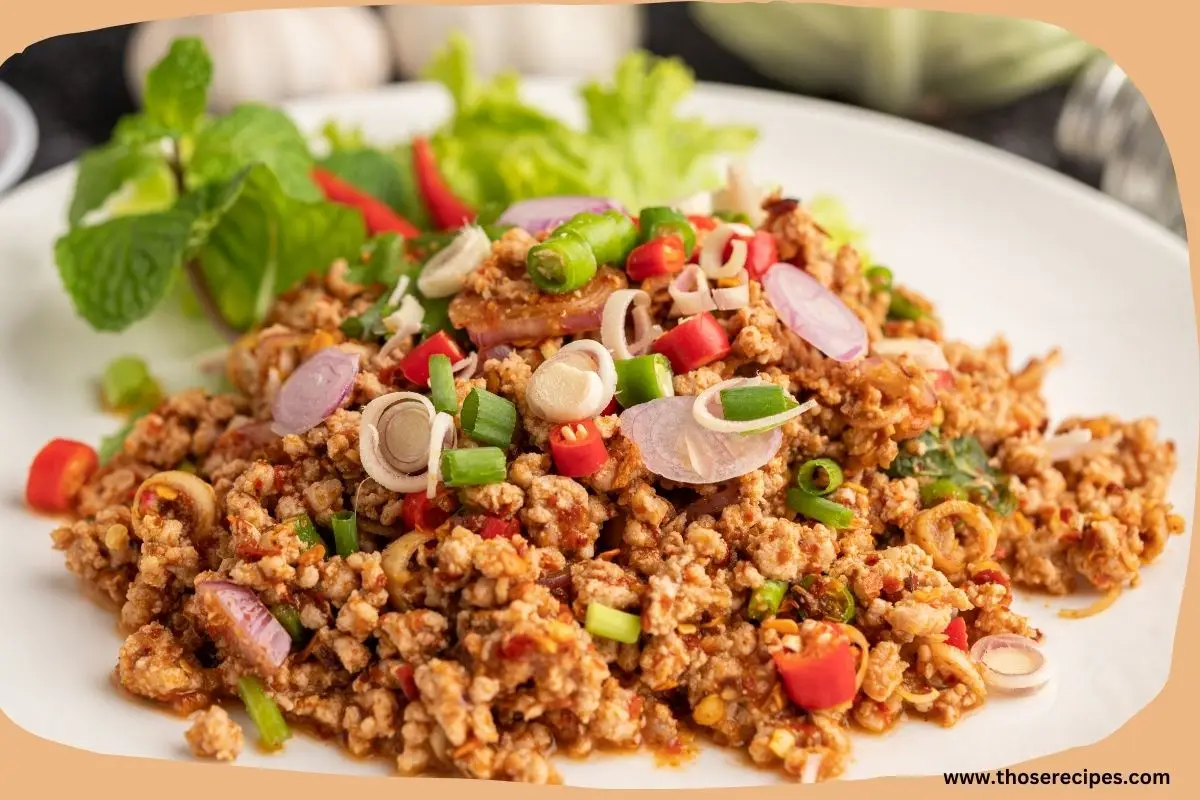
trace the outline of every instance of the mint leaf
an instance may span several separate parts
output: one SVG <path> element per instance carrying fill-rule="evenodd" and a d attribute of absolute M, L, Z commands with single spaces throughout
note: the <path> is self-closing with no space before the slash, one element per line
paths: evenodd
<path fill-rule="evenodd" d="M 379 283 L 393 286 L 399 275 L 411 272 L 411 276 L 414 280 L 419 269 L 412 265 L 407 256 L 406 241 L 403 237 L 393 232 L 388 232 L 379 235 L 365 246 L 361 260 L 351 262 L 346 276 L 348 281 L 364 286 Z"/>
<path fill-rule="evenodd" d="M 142 215 L 120 217 L 92 227 L 74 229 L 56 241 L 55 256 L 62 280 L 78 313 L 96 329 L 104 331 L 120 331 L 148 315 L 167 292 L 176 271 L 182 263 L 191 237 L 193 215 L 185 210 L 174 210 Z"/>
<path fill-rule="evenodd" d="M 113 131 L 111 142 L 133 146 L 154 143 L 158 144 L 171 137 L 172 130 L 140 113 L 123 115 L 117 122 Z"/>
<path fill-rule="evenodd" d="M 380 151 L 368 147 L 334 151 L 320 162 L 322 167 L 360 190 L 380 200 L 415 224 L 421 224 L 410 216 L 417 209 L 423 210 L 417 194 L 411 171 L 405 173 L 396 159 Z"/>
<path fill-rule="evenodd" d="M 147 119 L 169 130 L 184 133 L 194 131 L 206 108 L 208 88 L 212 78 L 212 61 L 201 39 L 193 37 L 175 39 L 166 56 L 149 71 L 146 79 L 143 105 Z"/>
<path fill-rule="evenodd" d="M 1002 516 L 1008 516 L 1015 508 L 1015 498 L 1009 488 L 1009 476 L 991 466 L 986 452 L 976 437 L 964 436 L 945 441 L 937 429 L 930 429 L 914 440 L 915 446 L 902 444 L 898 455 L 887 469 L 888 476 L 895 478 L 915 477 L 922 486 L 938 479 L 947 479 L 963 489 L 971 501 L 988 506 Z"/>
<path fill-rule="evenodd" d="M 68 212 L 68 219 L 71 226 L 77 226 L 88 213 L 103 207 L 110 198 L 129 183 L 145 178 L 149 178 L 166 166 L 165 158 L 148 146 L 132 146 L 115 142 L 87 152 L 80 160 L 74 193 Z"/>
<path fill-rule="evenodd" d="M 312 161 L 305 139 L 292 121 L 281 111 L 257 104 L 241 105 L 227 115 L 213 121 L 196 136 L 194 148 L 186 167 L 188 185 L 194 187 L 207 183 L 227 181 L 247 165 L 261 163 L 274 175 L 285 194 L 298 200 L 315 201 L 322 197 L 310 176 Z"/>

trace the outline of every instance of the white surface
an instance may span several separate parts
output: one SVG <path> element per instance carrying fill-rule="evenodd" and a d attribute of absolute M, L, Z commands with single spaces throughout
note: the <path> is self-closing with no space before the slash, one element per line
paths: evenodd
<path fill-rule="evenodd" d="M 1066 360 L 1046 386 L 1054 414 L 1154 415 L 1178 445 L 1179 467 L 1172 494 L 1178 510 L 1190 518 L 1194 502 L 1199 358 L 1186 251 L 1182 242 L 1091 190 L 1025 162 L 961 139 L 865 112 L 759 92 L 707 86 L 691 102 L 706 117 L 756 123 L 764 135 L 750 163 L 759 179 L 778 181 L 794 196 L 833 191 L 848 204 L 854 219 L 870 231 L 872 253 L 893 268 L 898 279 L 933 297 L 952 336 L 980 343 L 1003 330 L 1018 360 L 1061 344 Z M 40 736 L 103 753 L 180 758 L 184 723 L 121 698 L 108 684 L 119 643 L 112 617 L 85 601 L 48 542 L 49 521 L 28 515 L 19 504 L 27 467 L 37 448 L 54 435 L 96 441 L 117 425 L 96 410 L 92 382 L 109 357 L 138 352 L 177 386 L 189 375 L 185 356 L 212 344 L 187 325 L 156 318 L 120 337 L 95 335 L 73 316 L 53 268 L 50 245 L 62 226 L 72 175 L 61 170 L 33 181 L 0 203 L 0 264 L 7 285 L 0 295 L 0 398 L 5 458 L 0 461 L 0 530 L 4 531 L 5 557 L 0 560 L 0 606 L 7 638 L 0 652 L 0 708 L 19 725 Z M 851 778 L 993 768 L 1101 739 L 1117 729 L 1160 691 L 1167 677 L 1191 535 L 1172 540 L 1162 561 L 1144 571 L 1144 583 L 1099 617 L 1071 622 L 1055 617 L 1056 603 L 1023 596 L 1017 603 L 1048 635 L 1046 647 L 1060 680 L 1033 700 L 995 701 L 951 731 L 911 720 L 886 737 L 857 736 Z M 736 754 L 712 750 L 684 769 L 655 769 L 648 758 L 603 758 L 561 764 L 569 784 L 598 787 L 720 787 L 774 782 L 774 776 L 748 769 Z M 436 123 L 449 104 L 434 87 L 414 86 L 298 106 L 297 118 L 307 126 L 331 116 L 362 124 L 370 137 L 387 140 Z M 250 748 L 238 763 L 310 771 L 386 773 L 391 765 L 350 760 L 331 747 L 299 739 L 282 756 L 264 757 Z M 533 81 L 528 96 L 560 113 L 579 113 L 564 83 Z"/>
<path fill-rule="evenodd" d="M 25 174 L 36 152 L 38 136 L 36 121 L 26 101 L 7 85 L 0 83 L 0 196 Z"/>

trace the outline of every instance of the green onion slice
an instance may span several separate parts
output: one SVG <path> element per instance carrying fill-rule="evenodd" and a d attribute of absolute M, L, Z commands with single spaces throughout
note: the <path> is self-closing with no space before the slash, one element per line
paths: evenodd
<path fill-rule="evenodd" d="M 511 445 L 517 422 L 517 409 L 513 403 L 491 392 L 475 387 L 467 396 L 463 403 L 460 420 L 464 431 L 475 441 L 505 449 Z"/>
<path fill-rule="evenodd" d="M 507 477 L 505 453 L 498 447 L 479 447 L 447 450 L 442 453 L 440 463 L 442 480 L 446 486 L 457 487 L 492 484 L 503 482 Z"/>
<path fill-rule="evenodd" d="M 244 704 L 248 715 L 257 728 L 260 741 L 265 748 L 272 750 L 278 749 L 291 736 L 291 732 L 280 710 L 272 698 L 267 693 L 259 680 L 252 676 L 242 676 L 237 683 L 237 689 L 239 696 Z"/>
<path fill-rule="evenodd" d="M 632 645 L 637 642 L 641 632 L 641 618 L 637 615 L 621 611 L 592 601 L 588 606 L 586 614 L 585 629 L 594 636 Z"/>
<path fill-rule="evenodd" d="M 880 265 L 870 267 L 864 274 L 870 286 L 872 293 L 877 293 L 891 290 L 893 283 L 893 273 L 888 267 Z"/>
<path fill-rule="evenodd" d="M 359 543 L 355 511 L 344 510 L 332 514 L 332 525 L 336 552 L 340 556 L 345 558 L 354 553 L 359 551 Z"/>
<path fill-rule="evenodd" d="M 617 376 L 616 400 L 624 409 L 660 398 L 674 396 L 673 376 L 669 361 L 664 355 L 657 353 L 635 357 L 614 362 Z"/>
<path fill-rule="evenodd" d="M 837 463 L 831 459 L 825 458 L 820 458 L 807 461 L 801 465 L 796 474 L 796 484 L 802 490 L 810 494 L 818 496 L 825 496 L 836 490 L 844 481 L 843 471 Z M 818 479 L 819 474 L 824 474 L 824 481 L 820 483 Z"/>
<path fill-rule="evenodd" d="M 721 389 L 720 396 L 724 419 L 736 421 L 748 421 L 761 419 L 779 414 L 797 406 L 799 404 L 778 386 L 772 385 L 758 385 Z"/>
<path fill-rule="evenodd" d="M 947 500 L 968 500 L 968 493 L 965 488 L 948 478 L 940 478 L 924 484 L 920 488 L 920 498 L 923 506 L 930 507 Z"/>
<path fill-rule="evenodd" d="M 835 529 L 843 529 L 849 526 L 854 518 L 853 510 L 822 497 L 812 495 L 799 488 L 793 487 L 787 491 L 786 499 L 788 507 L 800 514 Z"/>
<path fill-rule="evenodd" d="M 753 591 L 747 609 L 747 615 L 752 620 L 759 621 L 775 615 L 778 611 L 788 589 L 788 585 L 785 581 L 767 580 Z"/>
<path fill-rule="evenodd" d="M 444 354 L 435 354 L 429 358 L 429 374 L 430 398 L 435 409 L 453 415 L 458 412 L 458 404 L 452 365 L 448 356 Z"/>
<path fill-rule="evenodd" d="M 817 612 L 826 619 L 845 623 L 849 623 L 855 618 L 856 606 L 854 595 L 846 584 L 836 579 L 807 575 L 800 583 L 800 587 L 809 592 L 818 604 Z"/>

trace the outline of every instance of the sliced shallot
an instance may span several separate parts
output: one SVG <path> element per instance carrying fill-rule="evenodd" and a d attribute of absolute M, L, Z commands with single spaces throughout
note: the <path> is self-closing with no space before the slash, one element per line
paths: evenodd
<path fill-rule="evenodd" d="M 438 412 L 432 423 L 429 436 L 429 444 L 427 453 L 426 496 L 430 500 L 436 496 L 437 486 L 440 480 L 440 465 L 442 452 L 448 443 L 452 449 L 456 439 L 456 430 L 453 417 L 444 412 Z"/>
<path fill-rule="evenodd" d="M 726 420 L 713 413 L 713 406 L 720 408 L 720 392 L 725 389 L 772 385 L 761 379 L 755 378 L 733 378 L 719 383 L 705 390 L 694 399 L 693 415 L 697 423 L 708 430 L 731 434 L 743 434 L 759 432 L 778 427 L 816 407 L 818 403 L 812 399 L 777 414 L 757 419 L 741 421 Z"/>
<path fill-rule="evenodd" d="M 662 333 L 661 327 L 653 323 L 649 310 L 651 298 L 647 292 L 639 289 L 622 289 L 614 292 L 610 295 L 604 309 L 601 329 L 602 341 L 616 360 L 625 360 L 646 352 L 655 338 Z M 629 343 L 626 332 L 626 316 L 632 316 L 634 342 Z"/>
<path fill-rule="evenodd" d="M 710 289 L 708 279 L 701 267 L 693 264 L 686 267 L 671 281 L 668 291 L 673 301 L 670 316 L 691 316 L 716 309 L 716 304 Z"/>
<path fill-rule="evenodd" d="M 591 418 L 601 414 L 615 394 L 617 379 L 612 355 L 601 343 L 586 339 L 568 343 L 535 370 L 527 385 L 526 401 L 535 414 L 550 422 L 568 422 Z"/>
<path fill-rule="evenodd" d="M 485 232 L 477 226 L 465 226 L 450 244 L 435 254 L 424 266 L 417 280 L 418 288 L 426 298 L 442 298 L 452 296 L 462 289 L 467 276 L 477 268 L 491 254 L 491 241 Z"/>
<path fill-rule="evenodd" d="M 950 366 L 940 345 L 932 340 L 921 338 L 885 338 L 877 341 L 871 346 L 877 355 L 885 357 L 898 357 L 906 354 L 918 365 L 927 370 L 940 371 L 948 371 Z"/>
<path fill-rule="evenodd" d="M 252 664 L 268 673 L 274 672 L 282 665 L 291 648 L 292 641 L 288 633 L 254 591 L 247 587 L 226 580 L 207 580 L 196 584 L 195 593 L 203 608 L 205 627 L 210 636 L 222 642 Z"/>
<path fill-rule="evenodd" d="M 1056 434 L 1046 439 L 1043 443 L 1052 464 L 1067 461 L 1082 455 L 1093 455 L 1116 445 L 1120 437 L 1116 434 L 1101 439 L 1095 440 L 1090 429 L 1082 427 Z"/>
<path fill-rule="evenodd" d="M 702 427 L 695 419 L 693 409 L 696 398 L 692 396 L 675 396 L 656 399 L 624 411 L 621 415 L 621 430 L 628 439 L 638 446 L 644 465 L 653 473 L 674 482 L 688 484 L 718 483 L 739 477 L 760 468 L 776 456 L 782 443 L 782 432 L 777 428 L 766 432 L 743 435 L 722 433 Z"/>
<path fill-rule="evenodd" d="M 749 306 L 750 301 L 749 288 L 749 273 L 744 269 L 731 279 L 736 282 L 731 286 L 719 286 L 712 290 L 712 296 L 717 310 L 727 311 L 736 310 Z"/>
<path fill-rule="evenodd" d="M 426 468 L 428 464 L 430 435 L 436 412 L 431 402 L 424 396 L 413 392 L 393 392 L 376 398 L 363 409 L 360 422 L 360 458 L 364 469 L 371 478 L 388 490 L 403 493 L 419 491 L 426 486 Z"/>
<path fill-rule="evenodd" d="M 479 364 L 479 356 L 477 352 L 471 352 L 461 360 L 452 365 L 452 374 L 457 378 L 471 378 L 476 374 Z"/>
<path fill-rule="evenodd" d="M 273 431 L 281 436 L 303 433 L 315 427 L 334 412 L 349 396 L 359 370 L 359 355 L 332 346 L 321 350 L 304 362 L 284 381 L 272 403 Z"/>
<path fill-rule="evenodd" d="M 763 277 L 763 286 L 768 298 L 783 323 L 801 338 L 832 359 L 842 362 L 853 361 L 866 353 L 868 344 L 867 332 L 863 323 L 840 298 L 803 270 L 789 263 L 777 263 Z"/>
<path fill-rule="evenodd" d="M 998 634 L 982 637 L 972 647 L 970 653 L 972 660 L 979 664 L 985 682 L 995 690 L 1017 694 L 1030 693 L 1041 689 L 1050 679 L 1050 666 L 1042 650 L 1032 639 L 1014 634 Z"/>
<path fill-rule="evenodd" d="M 748 252 L 748 245 L 745 239 L 737 237 L 753 237 L 754 229 L 740 223 L 723 223 L 705 236 L 699 257 L 699 265 L 708 278 L 715 280 L 732 278 L 745 268 Z M 731 255 L 726 259 L 723 254 L 728 246 Z"/>
<path fill-rule="evenodd" d="M 513 225 L 533 234 L 551 230 L 579 213 L 586 212 L 598 213 L 611 209 L 624 210 L 622 206 L 614 200 L 608 198 L 583 196 L 555 196 L 531 199 L 517 202 L 504 211 L 497 221 L 500 225 Z"/>

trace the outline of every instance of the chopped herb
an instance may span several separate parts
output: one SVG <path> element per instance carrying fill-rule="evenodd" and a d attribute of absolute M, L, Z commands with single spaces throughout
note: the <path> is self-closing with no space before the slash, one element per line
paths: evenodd
<path fill-rule="evenodd" d="M 978 440 L 971 435 L 944 441 L 937 429 L 930 429 L 919 437 L 900 444 L 900 454 L 887 470 L 892 478 L 915 477 L 922 486 L 945 480 L 962 489 L 970 501 L 987 506 L 1002 516 L 1008 516 L 1015 508 L 1015 499 L 1010 489 L 1008 476 L 990 465 L 987 454 Z M 940 488 L 944 490 L 946 483 L 939 483 Z"/>

